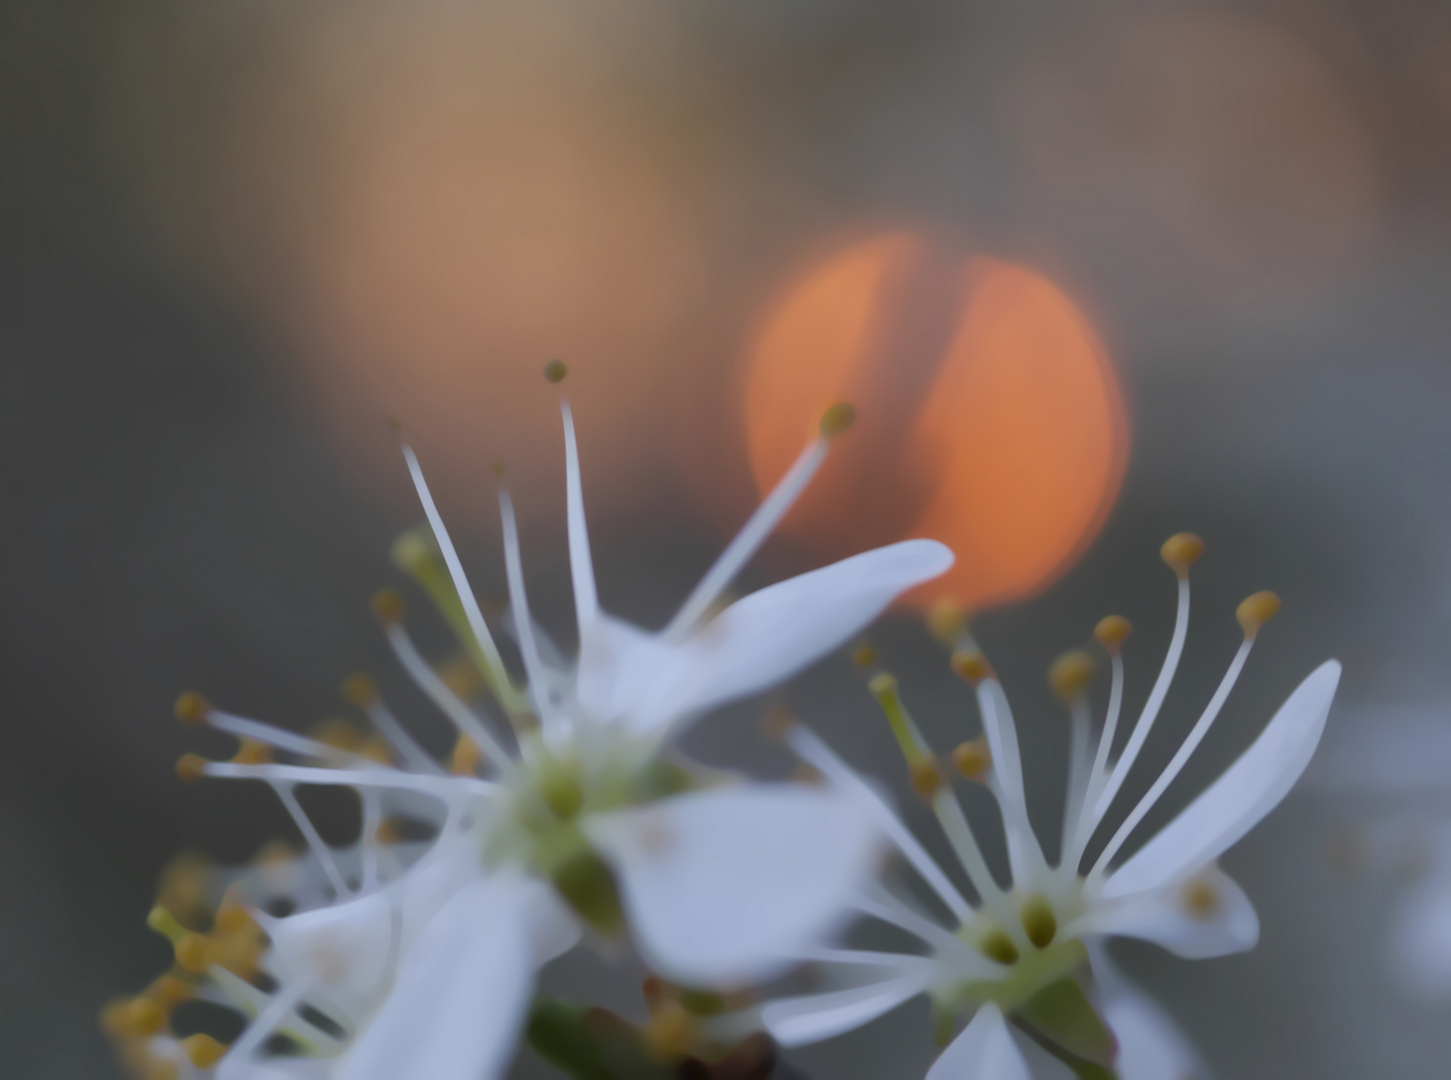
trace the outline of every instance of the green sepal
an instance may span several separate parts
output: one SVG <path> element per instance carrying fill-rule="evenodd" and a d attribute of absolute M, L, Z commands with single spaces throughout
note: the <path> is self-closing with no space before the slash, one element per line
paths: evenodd
<path fill-rule="evenodd" d="M 1112 1066 L 1117 1053 L 1116 1039 L 1100 1017 L 1079 982 L 1071 976 L 1064 976 L 1039 990 L 1018 1009 L 1017 1015 L 1026 1024 L 1034 1028 L 1046 1039 L 1076 1058 L 1101 1066 Z"/>
<path fill-rule="evenodd" d="M 624 928 L 624 915 L 613 873 L 605 862 L 593 850 L 585 849 L 562 861 L 553 871 L 551 880 L 560 897 L 595 931 L 607 937 L 617 936 Z"/>

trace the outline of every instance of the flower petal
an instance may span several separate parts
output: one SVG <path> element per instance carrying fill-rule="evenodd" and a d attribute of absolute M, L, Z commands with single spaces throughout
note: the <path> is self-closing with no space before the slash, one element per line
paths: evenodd
<path fill-rule="evenodd" d="M 1340 675 L 1340 663 L 1332 660 L 1321 665 L 1296 688 L 1252 745 L 1220 777 L 1169 824 L 1106 878 L 1101 895 L 1110 900 L 1156 889 L 1183 878 L 1212 861 L 1240 839 L 1281 801 L 1305 770 L 1319 742 Z"/>
<path fill-rule="evenodd" d="M 1187 881 L 1141 894 L 1116 903 L 1097 906 L 1065 931 L 1074 936 L 1093 933 L 1131 937 L 1153 942 L 1186 959 L 1203 959 L 1246 951 L 1258 944 L 1259 922 L 1255 909 L 1239 885 L 1213 864 Z"/>
<path fill-rule="evenodd" d="M 588 837 L 615 871 L 634 934 L 647 962 L 662 974 L 690 985 L 715 986 L 748 983 L 786 968 L 850 917 L 853 902 L 870 879 L 882 846 L 876 829 L 854 804 L 835 793 L 794 784 L 732 786 L 682 795 L 644 807 L 589 816 L 583 824 Z"/>
<path fill-rule="evenodd" d="M 1441 872 L 1417 884 L 1402 897 L 1395 910 L 1389 944 L 1389 958 L 1392 974 L 1404 991 L 1416 998 L 1433 1002 L 1451 1000 L 1451 874 Z"/>
<path fill-rule="evenodd" d="M 889 976 L 842 990 L 776 999 L 765 1004 L 760 1011 L 761 1024 L 777 1042 L 788 1047 L 803 1045 L 831 1038 L 866 1024 L 927 989 L 931 985 L 935 972 L 934 962 L 927 957 L 899 954 L 848 953 L 850 964 L 885 968 Z"/>
<path fill-rule="evenodd" d="M 1102 1006 L 1105 1019 L 1120 1044 L 1116 1067 L 1120 1080 L 1163 1080 L 1180 1077 L 1207 1080 L 1208 1073 L 1194 1048 L 1175 1022 L 1146 995 L 1123 986 L 1106 996 Z"/>
<path fill-rule="evenodd" d="M 401 1077 L 427 1077 L 431 1080 L 491 1080 L 502 1075 L 513 1055 L 517 1034 L 524 1017 L 537 963 L 533 927 L 545 885 L 512 874 L 473 882 L 462 887 L 424 928 L 413 950 L 402 961 L 396 983 L 377 1015 L 357 1038 L 340 1067 L 337 1080 L 396 1080 Z"/>
<path fill-rule="evenodd" d="M 939 1057 L 928 1072 L 926 1080 L 1032 1080 L 1028 1063 L 1014 1041 L 1001 1011 L 997 1005 L 989 1003 L 981 1007 L 972 1020 Z"/>
<path fill-rule="evenodd" d="M 372 997 L 389 977 L 395 946 L 393 909 L 386 894 L 376 893 L 365 897 L 270 921 L 266 929 L 272 945 L 270 960 L 275 975 L 285 981 L 308 978 L 364 1001 Z"/>

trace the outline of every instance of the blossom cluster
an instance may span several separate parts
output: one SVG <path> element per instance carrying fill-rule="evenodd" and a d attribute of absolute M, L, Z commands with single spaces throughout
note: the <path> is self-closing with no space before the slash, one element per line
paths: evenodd
<path fill-rule="evenodd" d="M 169 876 L 149 924 L 172 942 L 176 965 L 140 994 L 111 1003 L 103 1018 L 123 1060 L 146 1080 L 491 1080 L 507 1073 L 532 1013 L 540 967 L 583 943 L 614 957 L 633 954 L 650 973 L 651 1017 L 638 1042 L 655 1065 L 717 1061 L 760 1032 L 788 1047 L 838 1036 L 921 994 L 931 999 L 941 1051 L 928 1080 L 1030 1077 L 1033 1062 L 1059 1061 L 1079 1075 L 1145 1080 L 1201 1074 L 1196 1053 L 1165 1014 L 1114 970 L 1101 946 L 1110 935 L 1143 938 L 1190 959 L 1251 949 L 1260 930 L 1252 904 L 1215 861 L 1280 802 L 1318 745 L 1340 670 L 1331 660 L 1307 676 L 1236 763 L 1147 841 L 1140 827 L 1218 717 L 1277 598 L 1261 592 L 1240 605 L 1243 645 L 1181 748 L 1124 816 L 1114 815 L 1183 656 L 1189 621 L 1189 568 L 1204 546 L 1187 533 L 1169 540 L 1162 555 L 1178 577 L 1178 615 L 1160 674 L 1136 719 L 1124 721 L 1124 618 L 1109 616 L 1095 630 L 1112 672 L 1106 716 L 1096 725 L 1086 693 L 1096 665 L 1086 653 L 1071 652 L 1053 667 L 1052 682 L 1070 714 L 1071 754 L 1062 827 L 1055 846 L 1031 822 L 1019 738 L 1004 689 L 962 619 L 938 618 L 953 670 L 974 688 L 983 734 L 939 758 L 912 719 L 897 682 L 864 646 L 855 656 L 904 754 L 911 786 L 936 815 L 957 865 L 939 866 L 872 779 L 856 772 L 800 721 L 785 716 L 775 729 L 809 770 L 808 779 L 764 783 L 692 763 L 673 745 L 683 728 L 716 706 L 763 691 L 853 640 L 899 596 L 946 571 L 954 554 L 930 538 L 884 546 L 726 602 L 726 591 L 795 501 L 854 415 L 843 405 L 826 412 L 819 432 L 661 632 L 648 632 L 603 612 L 596 593 L 575 432 L 564 404 L 569 559 L 579 646 L 568 658 L 530 615 L 515 516 L 507 490 L 499 494 L 509 605 L 486 620 L 411 448 L 403 451 L 430 529 L 404 537 L 395 553 L 458 634 L 466 665 L 424 655 L 405 627 L 402 598 L 382 592 L 373 607 L 398 662 L 458 736 L 447 761 L 428 753 L 366 678 L 350 680 L 347 693 L 369 718 L 372 736 L 331 728 L 307 736 L 229 713 L 190 693 L 177 704 L 181 719 L 235 736 L 240 746 L 230 761 L 183 757 L 181 776 L 260 780 L 276 793 L 307 845 L 304 853 L 269 851 L 251 867 L 226 873 L 187 863 Z M 361 810 L 361 836 L 345 849 L 326 843 L 297 793 L 317 784 L 355 791 Z M 952 782 L 979 784 L 999 805 L 1009 865 L 993 870 Z M 198 1001 L 225 1006 L 240 1018 L 233 1036 L 185 1029 L 185 1008 Z M 846 936 L 867 920 L 888 924 L 914 946 L 890 952 L 849 947 Z M 790 992 L 784 980 L 805 969 L 817 976 L 811 993 Z M 506 664 L 496 633 L 510 639 L 524 679 Z"/>

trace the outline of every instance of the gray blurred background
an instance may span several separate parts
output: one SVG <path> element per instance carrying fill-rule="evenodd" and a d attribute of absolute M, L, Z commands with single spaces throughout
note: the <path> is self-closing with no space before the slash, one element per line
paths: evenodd
<path fill-rule="evenodd" d="M 733 372 L 767 301 L 830 237 L 901 226 L 1037 270 L 1071 295 L 1105 344 L 1122 382 L 1132 439 L 1124 485 L 1102 530 L 1070 572 L 1037 596 L 980 615 L 977 633 L 1016 702 L 1044 815 L 1056 814 L 1065 729 L 1042 678 L 1050 660 L 1113 610 L 1131 618 L 1130 703 L 1145 696 L 1172 625 L 1173 580 L 1155 554 L 1167 534 L 1190 528 L 1206 538 L 1186 664 L 1148 753 L 1167 761 L 1238 643 L 1232 608 L 1248 592 L 1273 587 L 1286 600 L 1220 722 L 1168 801 L 1179 807 L 1246 744 L 1297 681 L 1326 655 L 1347 665 L 1328 739 L 1373 706 L 1445 699 L 1451 469 L 1444 433 L 1451 381 L 1451 6 L 1408 2 L 1134 3 L 730 2 L 346 3 L 6 0 L 0 15 L 0 468 L 8 526 L 0 567 L 4 748 L 0 756 L 0 1074 L 16 1079 L 119 1076 L 95 1019 L 107 997 L 139 988 L 168 958 L 143 921 L 164 859 L 186 847 L 238 862 L 291 826 L 263 791 L 177 783 L 172 763 L 197 742 L 169 716 L 177 692 L 195 686 L 232 709 L 301 728 L 339 710 L 337 683 L 360 666 L 396 682 L 365 605 L 375 587 L 397 583 L 386 548 L 417 517 L 386 419 L 401 416 L 434 474 L 481 591 L 502 587 L 487 468 L 501 454 L 526 502 L 526 560 L 543 620 L 570 641 L 557 420 L 538 367 L 557 354 L 574 366 L 597 565 L 605 604 L 650 626 L 666 619 L 751 505 Z M 1299 792 L 1225 859 L 1260 908 L 1264 940 L 1253 954 L 1193 964 L 1133 946 L 1115 954 L 1180 1020 L 1221 1078 L 1429 1077 L 1451 1054 L 1446 1007 L 1406 1001 L 1388 984 L 1381 955 L 1395 879 L 1346 879 L 1326 851 L 1360 811 L 1346 800 Z M 833 658 L 781 694 L 859 765 L 897 764 L 889 735 L 847 662 Z M 970 701 L 921 627 L 901 618 L 876 635 L 929 736 L 945 748 L 972 731 Z M 924 1005 L 795 1057 L 818 1079 L 919 1075 L 932 1053 Z M 757 703 L 711 717 L 689 740 L 699 757 L 784 774 L 791 764 L 756 734 Z M 812 563 L 812 551 L 782 542 L 767 553 L 748 585 Z"/>

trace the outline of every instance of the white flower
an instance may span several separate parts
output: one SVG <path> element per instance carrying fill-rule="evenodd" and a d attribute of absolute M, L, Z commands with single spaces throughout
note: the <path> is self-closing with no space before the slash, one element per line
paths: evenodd
<path fill-rule="evenodd" d="M 474 1080 L 501 1075 L 511 1056 L 538 967 L 577 941 L 584 923 L 612 935 L 625 917 L 641 953 L 656 971 L 683 984 L 728 988 L 778 971 L 785 958 L 834 931 L 850 913 L 850 899 L 871 875 L 881 844 L 874 824 L 849 797 L 801 785 L 701 784 L 703 778 L 659 757 L 663 742 L 689 720 L 715 705 L 767 688 L 842 644 L 907 589 L 942 573 L 953 561 L 946 547 L 924 539 L 890 545 L 760 590 L 711 615 L 712 606 L 804 488 L 851 413 L 838 406 L 823 419 L 822 433 L 760 507 L 663 632 L 649 633 L 603 613 L 597 603 L 572 421 L 565 405 L 569 552 L 581 645 L 577 664 L 564 662 L 530 619 L 512 504 L 500 495 L 512 628 L 528 678 L 523 691 L 510 678 L 411 449 L 403 450 L 451 582 L 431 580 L 434 597 L 467 633 L 465 641 L 514 730 L 516 753 L 422 656 L 401 624 L 401 601 L 387 593 L 374 603 L 397 658 L 459 732 L 458 764 L 480 763 L 488 776 L 451 774 L 418 746 L 365 680 L 350 691 L 390 749 L 388 762 L 213 709 L 194 694 L 182 699 L 181 714 L 243 739 L 243 752 L 230 763 L 183 759 L 185 774 L 260 779 L 275 789 L 312 851 L 295 875 L 312 899 L 304 911 L 279 917 L 253 911 L 271 946 L 257 959 L 268 989 L 258 989 L 217 963 L 198 959 L 197 967 L 254 1019 L 216 1067 L 217 1080 L 253 1080 L 257 1069 L 301 1069 L 336 1080 Z M 363 810 L 363 839 L 346 853 L 329 849 L 293 794 L 303 784 L 343 786 L 358 792 Z M 378 842 L 379 825 L 399 814 L 427 821 L 438 837 L 421 855 Z M 303 1054 L 326 1056 L 327 1066 L 265 1053 L 278 1034 Z M 193 1056 L 209 1070 L 218 1048 L 203 1042 Z M 271 761 L 273 751 L 299 763 Z"/>
<path fill-rule="evenodd" d="M 1093 671 L 1087 656 L 1073 653 L 1055 665 L 1052 682 L 1071 707 L 1072 740 L 1061 857 L 1051 863 L 1029 821 L 1017 736 L 1002 687 L 964 632 L 953 667 L 975 687 L 986 739 L 959 747 L 953 762 L 992 791 L 1003 813 L 1011 875 L 1006 887 L 990 872 L 969 822 L 886 674 L 872 684 L 912 767 L 914 788 L 929 801 L 978 898 L 970 904 L 872 788 L 810 732 L 796 725 L 787 736 L 797 753 L 878 821 L 949 917 L 944 925 L 883 886 L 872 889 L 860 902 L 861 911 L 919 938 L 926 955 L 815 948 L 800 957 L 818 962 L 842 988 L 767 1002 L 727 1025 L 758 1021 L 785 1046 L 821 1040 L 865 1023 L 918 994 L 928 993 L 949 1033 L 953 1017 L 976 1014 L 929 1072 L 929 1079 L 1028 1076 L 1008 1029 L 1009 1018 L 1064 1060 L 1112 1065 L 1115 1042 L 1078 979 L 1088 965 L 1087 945 L 1109 934 L 1142 938 L 1190 959 L 1251 949 L 1258 939 L 1258 919 L 1246 895 L 1214 862 L 1280 802 L 1304 770 L 1318 744 L 1339 676 L 1339 664 L 1327 661 L 1300 684 L 1248 750 L 1180 814 L 1121 863 L 1115 858 L 1199 744 L 1225 703 L 1261 625 L 1279 606 L 1272 594 L 1256 594 L 1239 607 L 1245 638 L 1218 688 L 1178 752 L 1091 860 L 1087 856 L 1160 711 L 1184 648 L 1189 612 L 1188 566 L 1203 549 L 1197 538 L 1182 535 L 1165 544 L 1164 557 L 1180 574 L 1178 619 L 1161 673 L 1117 761 L 1110 760 L 1123 697 L 1123 670 L 1119 647 L 1129 631 L 1127 622 L 1115 616 L 1100 623 L 1097 635 L 1112 657 L 1112 682 L 1105 726 L 1095 748 L 1084 690 Z M 1150 1030 L 1145 1012 L 1109 997 L 1099 1003 L 1106 1017 Z"/>

